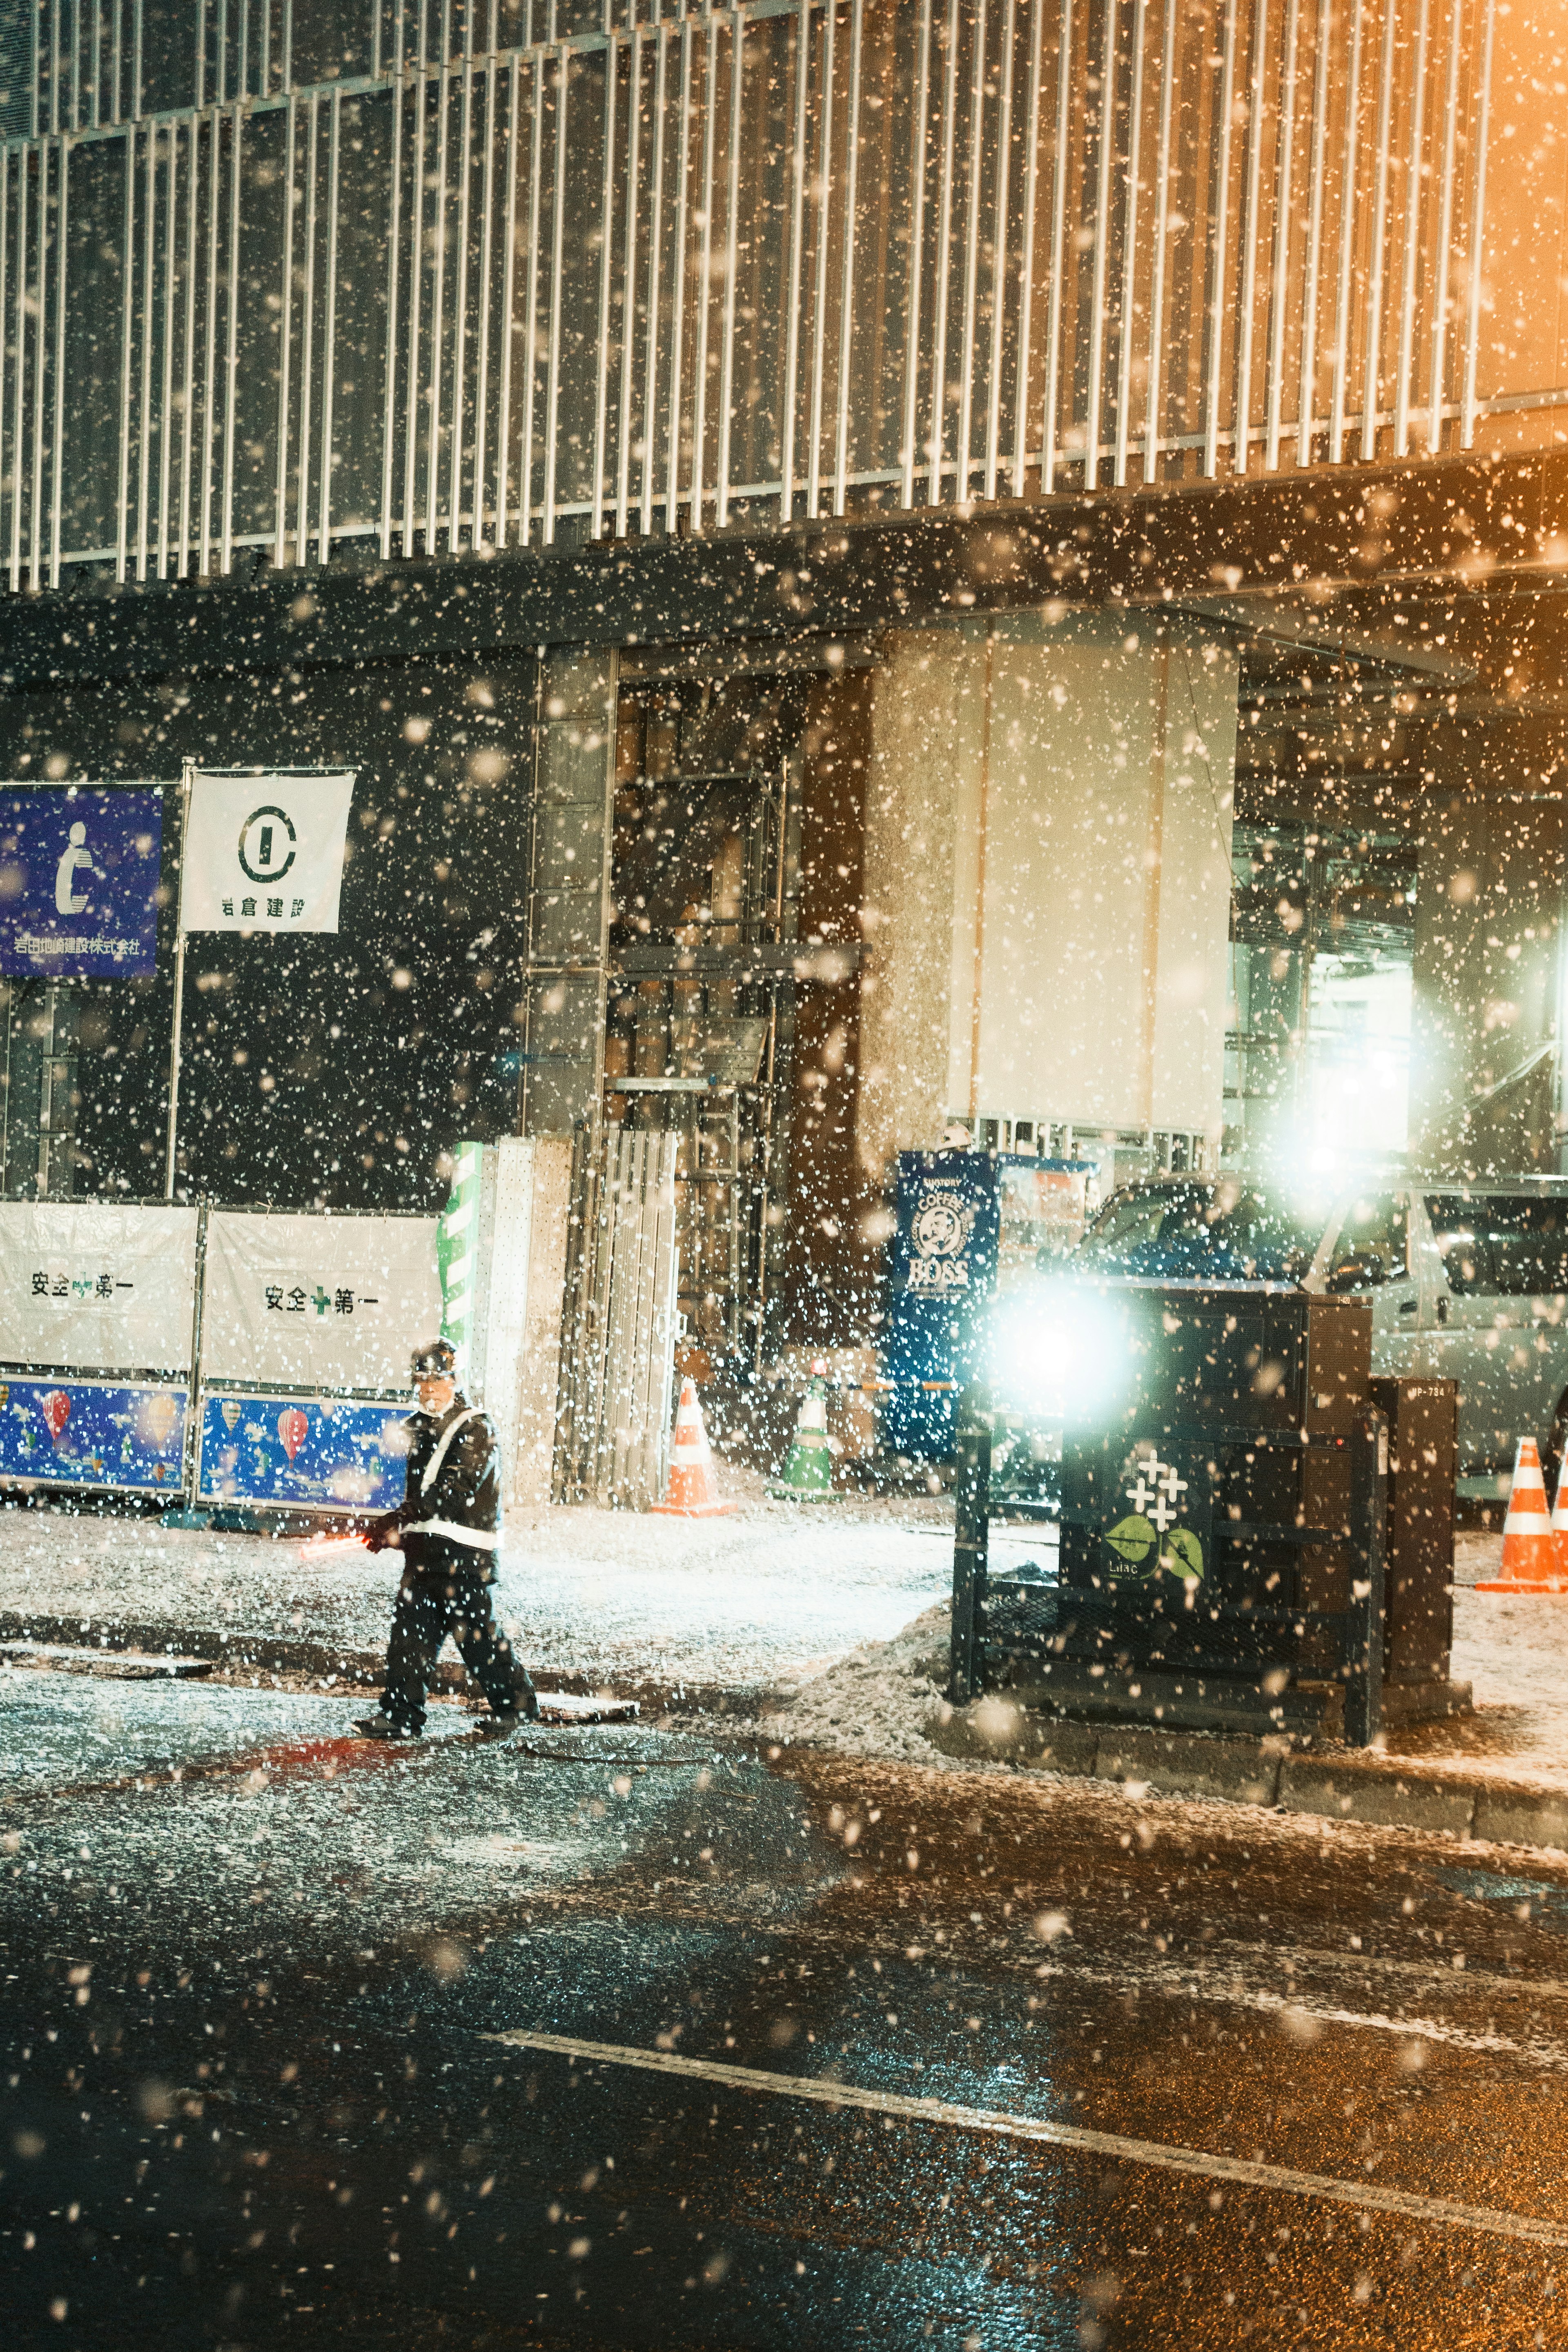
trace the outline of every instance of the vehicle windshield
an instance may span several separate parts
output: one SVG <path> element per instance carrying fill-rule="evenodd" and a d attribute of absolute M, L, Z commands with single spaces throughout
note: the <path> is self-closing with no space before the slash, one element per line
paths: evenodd
<path fill-rule="evenodd" d="M 1196 1182 L 1189 1185 L 1139 1185 L 1120 1192 L 1108 1202 L 1081 1243 L 1077 1258 L 1100 1272 L 1168 1280 L 1300 1282 L 1310 1266 L 1323 1223 L 1248 1187 Z"/>

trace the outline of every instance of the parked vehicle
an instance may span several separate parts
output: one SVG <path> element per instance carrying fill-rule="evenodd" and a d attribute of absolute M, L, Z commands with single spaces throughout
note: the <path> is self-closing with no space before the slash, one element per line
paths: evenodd
<path fill-rule="evenodd" d="M 1526 1433 L 1545 1441 L 1551 1481 L 1568 1441 L 1568 1178 L 1521 1178 L 1466 1185 L 1448 1179 L 1403 1177 L 1321 1202 L 1296 1201 L 1234 1176 L 1177 1177 L 1138 1183 L 1112 1195 L 1084 1238 L 1073 1261 L 1082 1271 L 1136 1279 L 1289 1283 L 1310 1290 L 1366 1296 L 1373 1309 L 1373 1368 L 1379 1372 L 1451 1378 L 1458 1383 L 1460 1488 L 1471 1496 L 1505 1494 L 1518 1441 Z"/>

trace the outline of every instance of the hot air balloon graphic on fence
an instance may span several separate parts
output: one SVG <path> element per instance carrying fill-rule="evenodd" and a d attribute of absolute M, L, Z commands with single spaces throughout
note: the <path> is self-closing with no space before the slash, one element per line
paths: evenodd
<path fill-rule="evenodd" d="M 294 1405 L 284 1409 L 278 1416 L 277 1430 L 289 1461 L 292 1464 L 308 1433 L 308 1421 L 304 1412 Z"/>
<path fill-rule="evenodd" d="M 224 1399 L 221 1404 L 221 1412 L 226 1427 L 232 1432 L 239 1420 L 242 1408 L 237 1401 L 230 1399 Z"/>
<path fill-rule="evenodd" d="M 168 1445 L 175 1427 L 176 1409 L 174 1398 L 166 1393 L 154 1392 L 144 1399 L 139 1417 L 140 1432 L 145 1442 L 161 1451 Z"/>
<path fill-rule="evenodd" d="M 70 1399 L 65 1391 L 57 1389 L 46 1392 L 40 1401 L 40 1408 L 50 1433 L 52 1444 L 58 1448 L 61 1435 L 70 1416 L 71 1407 Z"/>

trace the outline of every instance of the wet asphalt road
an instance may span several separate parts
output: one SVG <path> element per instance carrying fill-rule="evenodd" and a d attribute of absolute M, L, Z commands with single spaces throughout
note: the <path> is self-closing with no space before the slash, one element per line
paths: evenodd
<path fill-rule="evenodd" d="M 481 1738 L 455 1708 L 418 1749 L 347 1741 L 341 1700 L 8 1671 L 0 1681 L 5 1847 L 0 1855 L 0 2303 L 16 2346 L 805 2347 L 1527 2346 L 1568 2344 L 1568 1864 L 1019 1775 L 911 1771 L 634 1727 Z"/>

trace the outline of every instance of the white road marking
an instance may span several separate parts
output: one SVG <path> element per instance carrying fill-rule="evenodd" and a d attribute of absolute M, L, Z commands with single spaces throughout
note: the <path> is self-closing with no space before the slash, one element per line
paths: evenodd
<path fill-rule="evenodd" d="M 1110 2134 L 1050 2119 L 862 2088 L 820 2078 L 795 2076 L 651 2050 L 515 2029 L 482 2038 L 590 2063 L 617 2066 L 720 2084 L 738 2090 L 800 2099 L 830 2107 L 864 2111 L 1120 2159 L 1130 2164 L 1297 2194 L 1424 2222 L 1552 2246 L 1568 2246 L 1568 2226 L 1491 2208 L 1473 2207 L 1378 2185 L 1322 2176 Z"/>
<path fill-rule="evenodd" d="M 1426 1980 L 1434 1990 L 1458 1993 L 1468 1990 L 1500 1992 L 1513 1999 L 1568 2000 L 1568 1981 L 1472 1969 L 1449 1958 L 1407 1959 L 1363 1952 L 1337 1951 L 1308 1947 L 1273 1947 L 1226 1938 L 1215 1949 L 1261 1960 L 1272 1960 L 1286 1970 L 1323 1969 L 1367 1976 L 1383 1971 Z"/>
<path fill-rule="evenodd" d="M 1073 1959 L 1039 1963 L 1032 1972 L 1037 1977 L 1125 1995 L 1130 1990 L 1144 1990 L 1156 1997 L 1193 2001 L 1279 2017 L 1290 2015 L 1361 2031 L 1383 2032 L 1482 2053 L 1507 2056 L 1544 2071 L 1568 2071 L 1568 2047 L 1538 2036 L 1524 2043 L 1490 2029 L 1479 2031 L 1426 2017 L 1363 2011 L 1324 2002 L 1298 1986 L 1284 1993 L 1246 1982 L 1238 1970 L 1227 1976 L 1217 1965 L 1170 1963 L 1131 1955 L 1115 1968 Z M 1462 1985 L 1466 1979 L 1456 1971 L 1455 1986 Z"/>

